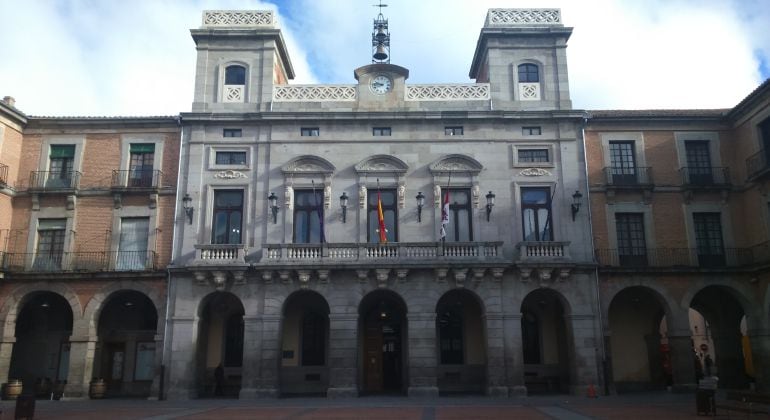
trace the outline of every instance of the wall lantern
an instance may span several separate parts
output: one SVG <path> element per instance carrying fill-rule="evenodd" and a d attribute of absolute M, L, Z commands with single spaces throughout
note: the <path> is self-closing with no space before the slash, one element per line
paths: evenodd
<path fill-rule="evenodd" d="M 575 221 L 576 214 L 579 212 L 581 204 L 582 199 L 582 195 L 577 189 L 573 195 L 572 194 L 573 201 L 571 205 L 572 220 Z"/>
<path fill-rule="evenodd" d="M 194 209 L 192 205 L 192 198 L 188 195 L 190 194 L 185 194 L 183 197 L 183 208 L 189 224 L 191 225 L 193 220 L 193 215 Z"/>
<path fill-rule="evenodd" d="M 421 216 L 422 210 L 424 206 L 426 196 L 422 192 L 418 192 L 417 196 L 415 197 L 417 201 L 418 218 L 418 222 L 421 222 Z"/>
<path fill-rule="evenodd" d="M 340 206 L 342 209 L 342 222 L 346 224 L 346 215 L 349 197 L 347 196 L 346 192 L 343 192 L 341 196 L 339 198 L 340 202 Z"/>
<path fill-rule="evenodd" d="M 495 194 L 493 194 L 491 190 L 485 197 L 487 201 L 486 208 L 486 212 L 487 220 L 489 223 L 490 219 L 490 215 L 493 207 L 495 203 Z"/>
<path fill-rule="evenodd" d="M 271 192 L 269 196 L 268 197 L 269 202 L 269 206 L 272 212 L 273 220 L 274 224 L 278 223 L 277 222 L 278 209 L 279 209 L 277 202 L 278 202 L 278 199 L 274 192 Z"/>

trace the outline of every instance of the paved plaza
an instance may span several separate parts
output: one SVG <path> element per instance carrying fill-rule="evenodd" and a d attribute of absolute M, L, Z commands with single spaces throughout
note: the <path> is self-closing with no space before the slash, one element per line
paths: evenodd
<path fill-rule="evenodd" d="M 35 419 L 207 419 L 303 419 L 430 420 L 511 419 L 644 419 L 651 420 L 696 418 L 694 396 L 690 394 L 646 393 L 627 396 L 612 396 L 593 399 L 568 396 L 529 397 L 502 399 L 464 396 L 426 399 L 412 399 L 404 397 L 365 397 L 354 399 L 297 398 L 249 401 L 220 399 L 182 401 L 151 401 L 120 399 L 104 400 L 50 401 L 40 400 L 36 402 Z M 2 419 L 13 419 L 14 401 L 2 401 Z M 728 419 L 727 413 L 719 413 L 717 418 Z M 732 418 L 742 418 L 733 413 Z"/>

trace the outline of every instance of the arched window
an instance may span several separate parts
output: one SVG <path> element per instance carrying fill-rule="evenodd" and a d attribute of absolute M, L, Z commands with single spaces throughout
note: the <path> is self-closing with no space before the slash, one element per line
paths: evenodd
<path fill-rule="evenodd" d="M 246 70 L 243 66 L 237 65 L 231 65 L 226 68 L 225 73 L 225 85 L 245 85 L 245 80 Z"/>
<path fill-rule="evenodd" d="M 539 73 L 538 66 L 534 64 L 522 64 L 518 66 L 518 79 L 519 83 L 539 83 Z"/>

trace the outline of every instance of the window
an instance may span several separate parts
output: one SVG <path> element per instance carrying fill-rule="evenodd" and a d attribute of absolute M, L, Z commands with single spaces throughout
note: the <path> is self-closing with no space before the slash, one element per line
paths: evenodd
<path fill-rule="evenodd" d="M 522 135 L 528 136 L 531 135 L 541 135 L 541 127 L 537 126 L 524 126 L 526 127 L 522 127 Z"/>
<path fill-rule="evenodd" d="M 242 137 L 242 129 L 230 129 L 227 128 L 223 129 L 223 137 L 227 138 L 238 137 Z"/>
<path fill-rule="evenodd" d="M 518 163 L 549 163 L 549 156 L 548 149 L 518 149 Z"/>
<path fill-rule="evenodd" d="M 72 180 L 74 176 L 74 167 L 75 145 L 50 145 L 50 154 L 49 173 L 46 180 L 46 188 L 68 188 L 72 186 Z"/>
<path fill-rule="evenodd" d="M 721 221 L 721 217 L 720 213 L 693 213 L 693 218 L 698 259 L 699 265 L 707 267 L 722 266 L 726 264 L 723 243 Z"/>
<path fill-rule="evenodd" d="M 225 85 L 245 85 L 245 80 L 246 70 L 243 66 L 237 65 L 231 65 L 226 68 L 225 73 Z"/>
<path fill-rule="evenodd" d="M 705 140 L 692 140 L 690 141 L 685 141 L 685 150 L 687 162 L 687 182 L 691 184 L 702 185 L 708 185 L 713 184 L 713 176 L 711 164 L 711 160 L 709 146 L 709 141 Z"/>
<path fill-rule="evenodd" d="M 463 126 L 448 126 L 444 128 L 445 135 L 452 136 L 459 136 L 464 135 L 464 131 Z"/>
<path fill-rule="evenodd" d="M 469 189 L 449 189 L 445 192 L 449 194 L 449 222 L 446 228 L 446 241 L 473 241 L 472 226 L 472 213 L 470 191 Z"/>
<path fill-rule="evenodd" d="M 538 66 L 534 64 L 522 64 L 518 66 L 518 79 L 519 83 L 539 83 L 539 75 Z"/>
<path fill-rule="evenodd" d="M 302 127 L 301 130 L 301 136 L 318 136 L 320 135 L 320 131 L 318 127 Z"/>
<path fill-rule="evenodd" d="M 635 141 L 609 141 L 610 152 L 611 174 L 611 182 L 614 184 L 637 184 L 635 153 Z"/>
<path fill-rule="evenodd" d="M 40 270 L 46 271 L 51 270 L 57 270 L 62 268 L 62 261 L 64 253 L 64 246 L 66 227 L 66 219 L 39 219 L 38 224 L 37 247 L 34 262 L 34 268 Z"/>
<path fill-rule="evenodd" d="M 384 190 L 376 191 L 368 190 L 368 205 L 367 209 L 368 221 L 368 228 L 367 239 L 369 243 L 379 243 L 379 237 L 378 197 L 378 192 L 381 199 L 384 223 L 386 230 L 386 237 L 388 242 L 398 242 L 397 205 L 396 191 L 392 189 L 386 189 Z"/>
<path fill-rule="evenodd" d="M 246 165 L 246 152 L 242 151 L 217 151 L 215 160 L 217 165 Z"/>
<path fill-rule="evenodd" d="M 146 217 L 142 218 L 121 218 L 120 234 L 117 257 L 116 270 L 142 270 L 146 269 L 147 257 L 147 251 L 149 228 L 149 218 Z"/>
<path fill-rule="evenodd" d="M 325 242 L 325 237 L 323 233 L 323 209 L 324 195 L 323 191 L 305 190 L 296 190 L 294 198 L 294 243 L 321 243 Z"/>
<path fill-rule="evenodd" d="M 440 353 L 440 364 L 463 364 L 464 360 L 463 349 L 463 319 L 462 312 L 463 308 L 459 301 L 454 304 L 445 304 L 440 307 L 437 314 L 439 327 Z"/>
<path fill-rule="evenodd" d="M 642 266 L 647 265 L 643 213 L 615 213 L 617 237 L 619 263 L 623 266 Z"/>
<path fill-rule="evenodd" d="M 130 187 L 150 187 L 154 186 L 153 181 L 153 172 L 155 144 L 150 143 L 132 144 L 130 146 L 130 155 L 128 185 Z"/>
<path fill-rule="evenodd" d="M 217 190 L 214 194 L 213 226 L 212 239 L 212 244 L 241 244 L 242 215 L 243 215 L 243 190 Z"/>
<path fill-rule="evenodd" d="M 375 136 L 391 136 L 391 128 L 389 127 L 373 127 L 372 131 L 372 135 Z"/>
<path fill-rule="evenodd" d="M 764 150 L 765 156 L 769 158 L 768 161 L 770 161 L 770 118 L 764 120 L 759 124 L 760 138 L 760 145 Z"/>
<path fill-rule="evenodd" d="M 326 332 L 326 317 L 320 313 L 314 312 L 305 312 L 302 322 L 301 361 L 302 366 L 323 366 L 325 362 Z"/>
<path fill-rule="evenodd" d="M 524 241 L 553 241 L 551 213 L 551 200 L 549 188 L 535 187 L 526 187 L 521 189 L 521 196 L 523 223 Z"/>

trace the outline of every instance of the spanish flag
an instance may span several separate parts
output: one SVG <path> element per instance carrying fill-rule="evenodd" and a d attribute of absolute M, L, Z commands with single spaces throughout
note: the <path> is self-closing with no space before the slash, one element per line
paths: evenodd
<path fill-rule="evenodd" d="M 381 200 L 381 196 L 378 190 L 378 195 L 377 208 L 378 212 L 379 232 L 379 243 L 387 243 L 387 231 L 386 231 L 384 218 Z"/>

